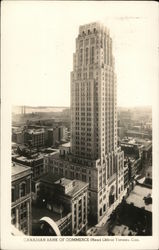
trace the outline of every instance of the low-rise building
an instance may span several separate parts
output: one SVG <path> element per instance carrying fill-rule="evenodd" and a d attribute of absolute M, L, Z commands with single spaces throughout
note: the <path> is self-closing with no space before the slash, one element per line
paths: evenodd
<path fill-rule="evenodd" d="M 49 173 L 40 179 L 40 184 L 38 193 L 38 197 L 37 201 L 38 205 L 37 208 L 42 207 L 43 211 L 43 216 L 49 216 L 52 220 L 56 222 L 61 233 L 61 235 L 78 235 L 86 232 L 87 228 L 87 196 L 88 184 L 78 180 L 72 180 L 65 178 L 61 178 L 57 175 L 53 175 Z M 33 210 L 37 210 L 33 206 Z"/>
<path fill-rule="evenodd" d="M 12 159 L 13 161 L 24 165 L 27 166 L 31 167 L 32 173 L 32 179 L 35 180 L 39 179 L 39 177 L 43 175 L 45 173 L 44 164 L 44 155 L 41 153 L 36 153 L 31 155 L 29 156 L 31 157 L 20 156 L 16 157 L 12 157 Z"/>
<path fill-rule="evenodd" d="M 133 179 L 140 169 L 141 159 L 141 158 L 136 159 L 132 157 L 128 157 L 130 158 L 125 158 L 125 163 L 129 164 L 128 165 L 128 169 L 129 181 Z"/>
<path fill-rule="evenodd" d="M 13 129 L 12 132 L 12 141 L 18 144 L 23 144 L 24 142 L 24 138 L 23 131 L 19 129 L 15 129 L 17 130 Z"/>
<path fill-rule="evenodd" d="M 23 232 L 24 234 L 31 235 L 31 168 L 17 163 L 13 163 L 12 168 L 12 176 L 11 197 L 11 202 L 12 200 L 11 207 L 11 221 L 12 225 L 18 229 L 18 230 Z M 15 232 L 12 233 L 15 235 Z"/>
<path fill-rule="evenodd" d="M 12 155 L 12 158 L 13 162 L 17 163 L 22 164 L 25 166 L 29 166 L 31 168 L 32 172 L 32 197 L 33 201 L 36 200 L 36 196 L 39 184 L 39 178 L 43 175 L 49 172 L 49 165 L 52 157 L 53 155 L 58 153 L 60 151 L 50 148 L 45 148 L 47 149 L 42 149 L 41 152 L 32 153 L 31 152 L 29 156 Z"/>
<path fill-rule="evenodd" d="M 75 179 L 79 180 L 83 182 L 89 183 L 88 194 L 88 217 L 90 222 L 96 224 L 97 222 L 97 218 L 101 218 L 105 216 L 108 211 L 109 207 L 109 213 L 120 203 L 123 196 L 125 192 L 124 189 L 124 172 L 122 167 L 118 170 L 120 174 L 118 178 L 118 184 L 116 187 L 113 183 L 117 180 L 117 176 L 115 173 L 107 182 L 106 175 L 106 166 L 102 168 L 99 164 L 99 161 L 93 161 L 80 158 L 77 159 L 73 158 L 72 154 L 67 154 L 62 151 L 60 153 L 55 155 L 50 159 L 49 166 L 49 172 L 55 175 L 59 175 L 73 180 Z M 122 152 L 120 159 L 116 156 L 117 164 L 117 169 L 124 156 Z M 107 185 L 99 192 L 98 190 L 102 185 Z M 99 180 L 97 183 L 97 177 L 98 176 Z M 98 203 L 96 202 L 98 197 Z M 99 203 L 99 207 L 97 206 Z"/>
<path fill-rule="evenodd" d="M 108 235 L 133 236 L 151 236 L 152 234 L 152 189 L 148 188 L 143 185 L 137 185 L 139 184 L 135 185 L 127 198 L 124 198 L 122 202 L 112 214 L 111 214 L 108 227 Z"/>
<path fill-rule="evenodd" d="M 137 235 L 152 235 L 152 189 L 150 188 L 148 188 L 142 185 L 136 185 L 129 195 L 126 200 L 126 210 L 129 215 L 130 213 L 132 217 L 133 215 L 134 221 L 134 230 L 136 226 Z"/>
<path fill-rule="evenodd" d="M 152 139 L 152 133 L 147 133 L 149 132 L 135 130 L 131 129 L 132 130 L 127 130 L 126 132 L 126 136 L 135 137 L 145 139 Z"/>
<path fill-rule="evenodd" d="M 41 147 L 45 145 L 45 130 L 43 129 L 28 129 L 24 131 L 24 142 L 28 144 L 32 147 Z"/>

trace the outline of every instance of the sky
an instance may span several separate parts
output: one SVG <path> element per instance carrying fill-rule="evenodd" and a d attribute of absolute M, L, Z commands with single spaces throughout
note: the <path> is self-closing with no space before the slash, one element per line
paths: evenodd
<path fill-rule="evenodd" d="M 71 2 L 39 1 L 3 1 L 2 6 L 2 90 L 4 99 L 14 105 L 47 106 L 70 106 L 70 73 L 73 67 L 73 52 L 75 52 L 75 40 L 78 34 L 79 26 L 90 22 L 100 21 L 108 27 L 113 41 L 113 53 L 115 57 L 115 69 L 117 76 L 117 98 L 118 106 L 122 106 L 126 107 L 152 105 L 158 78 L 158 25 L 158 6 L 156 2 L 126 2 L 84 1 Z"/>

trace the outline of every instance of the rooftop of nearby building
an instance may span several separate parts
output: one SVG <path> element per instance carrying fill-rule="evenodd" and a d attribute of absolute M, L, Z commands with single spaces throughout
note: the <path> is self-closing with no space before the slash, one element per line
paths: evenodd
<path fill-rule="evenodd" d="M 128 145 L 132 146 L 130 145 L 135 145 L 139 147 L 144 147 L 145 149 L 150 147 L 152 145 L 152 141 L 148 139 L 137 138 L 131 137 L 125 137 L 121 140 L 121 144 L 124 145 L 124 144 L 128 146 Z"/>
<path fill-rule="evenodd" d="M 65 143 L 60 146 L 63 147 L 70 148 L 71 147 L 71 143 L 69 142 Z"/>
<path fill-rule="evenodd" d="M 54 183 L 57 184 L 61 186 L 65 187 L 65 191 L 67 195 L 73 197 L 80 191 L 84 188 L 88 187 L 88 183 L 83 182 L 78 180 L 72 180 L 64 178 L 62 178 L 60 179 Z"/>
<path fill-rule="evenodd" d="M 27 166 L 22 165 L 18 163 L 13 162 L 12 164 L 12 168 L 11 173 L 12 173 L 12 177 L 21 174 L 19 173 L 23 173 L 27 171 L 28 172 L 29 170 L 31 174 L 31 168 Z"/>
<path fill-rule="evenodd" d="M 46 131 L 42 128 L 43 129 L 28 129 L 26 132 L 30 134 L 40 134 L 45 132 Z"/>
<path fill-rule="evenodd" d="M 43 182 L 51 184 L 57 187 L 57 188 L 61 186 L 61 188 L 62 186 L 64 191 L 67 196 L 73 197 L 84 188 L 88 187 L 88 183 L 83 182 L 78 180 L 73 180 L 61 177 L 59 175 L 55 175 L 50 173 L 45 175 L 44 175 L 39 179 Z"/>
<path fill-rule="evenodd" d="M 59 149 L 54 149 L 50 147 L 48 148 L 41 149 L 41 153 L 45 155 L 48 154 L 55 154 L 59 152 Z"/>
<path fill-rule="evenodd" d="M 24 156 L 20 156 L 16 157 L 16 159 L 21 161 L 24 162 L 30 162 L 41 159 L 45 156 L 43 155 L 46 155 L 46 153 L 44 153 L 38 152 L 40 153 L 35 153 L 30 155 L 30 157 Z"/>
<path fill-rule="evenodd" d="M 135 206 L 139 208 L 143 208 L 148 211 L 152 212 L 152 201 L 150 202 L 146 202 L 146 199 L 152 199 L 151 194 L 152 196 L 152 189 L 148 188 L 138 185 L 136 185 L 126 200 L 128 204 L 129 204 L 133 203 L 134 205 Z"/>

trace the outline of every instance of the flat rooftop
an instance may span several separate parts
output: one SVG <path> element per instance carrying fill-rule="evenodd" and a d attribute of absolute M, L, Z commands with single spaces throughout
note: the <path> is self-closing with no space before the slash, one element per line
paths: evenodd
<path fill-rule="evenodd" d="M 65 143 L 60 146 L 65 147 L 69 148 L 71 145 L 71 143 L 70 142 L 66 143 Z"/>
<path fill-rule="evenodd" d="M 35 160 L 38 160 L 44 157 L 44 154 L 40 153 L 40 154 L 35 155 L 37 154 L 31 156 L 31 158 L 25 157 L 26 156 L 21 156 L 17 157 L 17 161 L 18 160 L 25 162 L 31 162 Z"/>
<path fill-rule="evenodd" d="M 27 166 L 22 165 L 18 163 L 15 163 L 15 161 L 12 165 L 12 171 L 11 169 L 12 176 L 14 176 L 18 174 L 22 173 L 29 170 L 31 171 L 31 168 Z"/>
<path fill-rule="evenodd" d="M 133 203 L 134 205 L 135 206 L 139 208 L 143 208 L 144 206 L 145 210 L 152 212 L 152 204 L 146 204 L 144 198 L 145 197 L 151 197 L 152 195 L 152 189 L 148 188 L 138 185 L 136 185 L 126 200 L 127 203 L 129 204 Z"/>
<path fill-rule="evenodd" d="M 40 134 L 45 132 L 44 129 L 30 129 L 26 131 L 27 133 L 32 134 Z"/>
<path fill-rule="evenodd" d="M 76 195 L 80 190 L 86 187 L 88 187 L 89 184 L 78 180 L 74 180 L 75 184 L 72 189 L 73 190 L 71 190 L 66 194 L 72 197 Z"/>
<path fill-rule="evenodd" d="M 72 187 L 68 189 L 70 190 L 64 194 L 71 197 L 73 197 L 84 188 L 88 186 L 88 183 L 83 182 L 78 180 L 73 180 L 62 177 L 61 177 L 58 175 L 51 174 L 47 174 L 43 176 L 39 179 L 43 182 L 51 184 L 55 186 L 56 185 L 60 186 L 67 187 L 67 186 L 72 184 Z"/>

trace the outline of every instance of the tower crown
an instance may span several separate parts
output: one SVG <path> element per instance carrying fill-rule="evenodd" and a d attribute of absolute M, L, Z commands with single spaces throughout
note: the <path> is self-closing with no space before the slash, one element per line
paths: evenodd
<path fill-rule="evenodd" d="M 84 24 L 86 25 L 81 25 L 79 28 L 79 35 L 87 35 L 98 32 L 104 32 L 108 34 L 109 36 L 109 29 L 106 28 L 102 23 L 98 22 L 92 22 L 94 23 Z"/>

